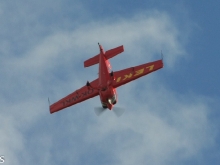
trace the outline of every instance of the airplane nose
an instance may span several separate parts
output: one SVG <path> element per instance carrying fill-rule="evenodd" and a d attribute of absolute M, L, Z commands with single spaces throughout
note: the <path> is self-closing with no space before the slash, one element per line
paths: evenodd
<path fill-rule="evenodd" d="M 112 110 L 113 106 L 112 104 L 109 104 L 107 105 L 109 110 Z"/>

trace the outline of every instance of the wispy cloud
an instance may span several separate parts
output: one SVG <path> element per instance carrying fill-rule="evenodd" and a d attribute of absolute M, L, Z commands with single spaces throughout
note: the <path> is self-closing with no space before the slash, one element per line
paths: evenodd
<path fill-rule="evenodd" d="M 52 95 L 52 101 L 62 97 L 85 84 L 86 80 L 92 80 L 96 75 L 98 67 L 93 67 L 83 70 L 83 61 L 98 53 L 97 43 L 101 42 L 106 50 L 124 44 L 126 52 L 111 60 L 115 70 L 146 62 L 153 59 L 157 59 L 161 49 L 166 53 L 165 64 L 168 69 L 175 65 L 177 61 L 185 55 L 185 49 L 179 38 L 186 35 L 179 31 L 168 14 L 157 11 L 152 11 L 147 13 L 138 14 L 129 19 L 121 17 L 115 20 L 101 21 L 90 21 L 79 24 L 74 22 L 70 27 L 76 25 L 75 28 L 69 29 L 52 28 L 53 32 L 37 36 L 37 40 L 31 43 L 31 39 L 23 41 L 19 31 L 15 31 L 15 35 L 20 36 L 19 45 L 24 45 L 30 41 L 30 45 L 17 48 L 13 40 L 9 39 L 1 48 L 1 67 L 0 76 L 5 78 L 0 80 L 1 84 L 0 90 L 1 110 L 1 129 L 0 154 L 4 154 L 8 164 L 51 164 L 89 164 L 125 164 L 169 164 L 180 159 L 189 159 L 201 151 L 207 144 L 212 146 L 213 140 L 209 130 L 211 126 L 208 116 L 209 105 L 204 99 L 197 100 L 198 96 L 194 95 L 189 99 L 185 96 L 165 89 L 163 82 L 157 75 L 150 76 L 153 80 L 148 78 L 146 82 L 141 80 L 125 86 L 118 90 L 119 100 L 119 105 L 126 107 L 126 112 L 121 118 L 117 118 L 109 111 L 98 119 L 93 113 L 93 107 L 100 105 L 99 98 L 95 98 L 50 116 L 48 108 L 47 101 L 48 95 Z M 42 12 L 36 12 L 36 21 L 45 28 L 44 23 L 38 18 L 42 18 Z M 43 28 L 35 28 L 37 34 L 41 34 Z M 10 51 L 10 47 L 15 47 L 14 51 Z M 19 57 L 15 54 L 20 50 Z M 28 37 L 31 31 L 26 31 Z M 27 17 L 27 23 L 31 22 Z"/>

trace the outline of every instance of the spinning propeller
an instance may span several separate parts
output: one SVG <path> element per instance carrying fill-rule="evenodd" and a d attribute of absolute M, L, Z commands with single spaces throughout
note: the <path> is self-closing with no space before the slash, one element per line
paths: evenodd
<path fill-rule="evenodd" d="M 119 117 L 124 113 L 125 109 L 123 108 L 118 107 L 114 107 L 112 111 L 114 112 L 117 117 Z M 107 108 L 97 107 L 95 108 L 94 109 L 94 110 L 97 116 L 99 116 L 108 110 Z"/>

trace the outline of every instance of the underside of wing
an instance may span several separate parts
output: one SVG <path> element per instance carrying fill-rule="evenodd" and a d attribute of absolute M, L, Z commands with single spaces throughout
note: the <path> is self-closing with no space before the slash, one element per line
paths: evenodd
<path fill-rule="evenodd" d="M 86 85 L 72 93 L 67 96 L 56 102 L 50 106 L 50 113 L 52 113 L 56 112 L 65 108 L 81 102 L 96 96 L 99 94 L 98 91 L 99 90 L 93 89 L 91 88 Z M 90 83 L 92 87 L 93 86 L 97 86 L 98 84 L 98 78 Z"/>
<path fill-rule="evenodd" d="M 113 87 L 116 88 L 129 82 L 141 77 L 157 70 L 162 68 L 163 66 L 163 61 L 161 60 L 157 60 L 159 61 L 156 61 L 144 64 L 138 66 L 132 67 L 122 70 L 114 72 L 114 75 L 115 79 L 113 83 Z"/>

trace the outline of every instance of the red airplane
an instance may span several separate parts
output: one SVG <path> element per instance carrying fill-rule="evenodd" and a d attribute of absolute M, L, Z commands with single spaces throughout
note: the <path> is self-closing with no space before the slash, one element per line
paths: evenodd
<path fill-rule="evenodd" d="M 108 60 L 109 59 L 123 52 L 124 50 L 123 45 L 107 51 L 105 52 L 102 46 L 99 43 L 100 52 L 99 54 L 89 59 L 84 62 L 84 67 L 88 67 L 99 63 L 99 77 L 91 82 L 87 81 L 86 85 L 65 97 L 51 105 L 50 106 L 50 113 L 53 113 L 81 102 L 96 96 L 99 95 L 103 109 L 107 109 L 112 110 L 113 106 L 117 103 L 117 95 L 116 88 L 127 83 L 157 70 L 163 68 L 163 63 L 162 59 L 152 62 L 132 67 L 115 72 L 111 71 L 111 66 Z"/>

